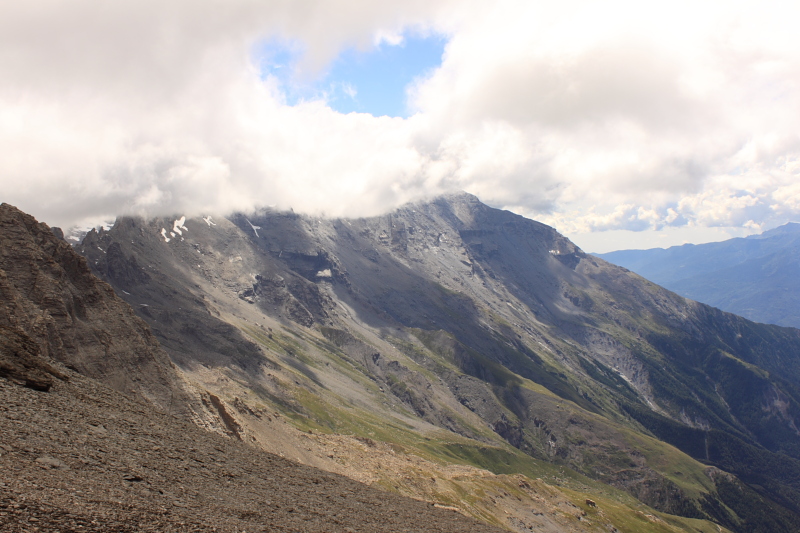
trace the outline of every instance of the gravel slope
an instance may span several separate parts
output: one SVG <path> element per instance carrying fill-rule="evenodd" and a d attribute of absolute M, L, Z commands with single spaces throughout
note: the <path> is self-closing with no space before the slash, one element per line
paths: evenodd
<path fill-rule="evenodd" d="M 420 531 L 443 532 L 481 532 L 502 531 L 448 510 L 363 485 L 345 477 L 300 465 L 201 429 L 154 410 L 92 380 L 68 371 L 68 382 L 58 381 L 49 392 L 33 391 L 0 378 L 0 523 L 3 531 L 176 531 L 381 532 Z"/>

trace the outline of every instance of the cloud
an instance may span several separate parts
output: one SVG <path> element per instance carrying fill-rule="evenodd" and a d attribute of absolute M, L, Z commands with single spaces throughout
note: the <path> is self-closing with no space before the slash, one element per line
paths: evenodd
<path fill-rule="evenodd" d="M 363 116 L 341 116 L 317 101 L 287 107 L 281 86 L 255 68 L 252 52 L 261 40 L 280 37 L 304 43 L 304 53 L 296 75 L 321 69 L 343 46 L 370 44 L 377 27 L 393 31 L 420 18 L 422 1 L 387 7 L 368 2 L 169 2 L 102 2 L 82 0 L 18 5 L 6 10 L 0 24 L 0 66 L 4 74 L 0 87 L 0 171 L 3 200 L 16 203 L 51 222 L 68 225 L 83 218 L 102 218 L 124 213 L 219 212 L 277 203 L 301 209 L 342 214 L 370 198 L 386 198 L 386 184 L 406 175 L 417 156 L 407 143 L 408 126 Z M 363 203 L 372 214 L 389 206 L 385 200 L 377 204 Z M 372 190 L 369 179 L 384 183 Z"/>
<path fill-rule="evenodd" d="M 153 1 L 52 0 L 9 7 L 0 22 L 0 196 L 52 224 L 65 225 L 122 214 L 210 214 L 274 204 L 306 212 L 359 216 L 377 214 L 410 200 L 462 188 L 490 203 L 544 220 L 567 232 L 712 226 L 762 227 L 800 216 L 800 140 L 795 123 L 800 110 L 800 37 L 793 26 L 799 10 L 782 3 L 678 2 L 656 7 L 639 2 L 537 2 L 508 0 L 491 3 L 418 0 L 402 2 L 330 1 L 260 2 L 254 0 L 157 2 Z M 320 77 L 342 50 L 402 41 L 407 33 L 439 33 L 448 39 L 441 67 L 416 80 L 408 92 L 414 115 L 407 119 L 336 113 L 328 106 L 324 96 L 288 105 L 286 80 Z M 276 66 L 258 54 L 262 44 L 278 39 L 298 51 L 289 76 L 272 76 Z"/>
<path fill-rule="evenodd" d="M 419 113 L 436 117 L 440 128 L 462 131 L 494 121 L 509 125 L 525 137 L 514 175 L 523 167 L 528 186 L 508 187 L 508 174 L 499 173 L 478 178 L 484 189 L 496 191 L 495 202 L 554 223 L 566 231 L 643 230 L 678 224 L 714 225 L 747 223 L 744 212 L 762 221 L 777 222 L 776 213 L 791 203 L 785 193 L 770 209 L 764 209 L 781 185 L 798 180 L 797 169 L 783 169 L 780 160 L 797 160 L 800 148 L 793 118 L 798 110 L 798 39 L 777 3 L 761 8 L 741 3 L 729 8 L 713 3 L 671 3 L 667 9 L 624 2 L 594 3 L 571 2 L 561 5 L 528 3 L 515 12 L 510 2 L 488 16 L 474 19 L 454 33 L 441 68 L 413 89 L 413 101 Z M 519 193 L 548 199 L 545 206 L 519 203 Z"/>

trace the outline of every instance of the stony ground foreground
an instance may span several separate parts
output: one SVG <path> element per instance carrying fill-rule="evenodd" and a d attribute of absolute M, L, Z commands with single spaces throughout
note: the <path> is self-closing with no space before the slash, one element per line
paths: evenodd
<path fill-rule="evenodd" d="M 69 382 L 58 382 L 50 392 L 33 391 L 0 378 L 0 530 L 7 532 L 157 531 L 162 532 L 204 531 L 347 532 L 494 532 L 501 531 L 451 511 L 375 489 L 341 476 L 314 469 L 251 448 L 239 442 L 201 430 L 194 425 L 153 410 L 151 406 L 133 401 L 87 378 L 73 373 Z"/>

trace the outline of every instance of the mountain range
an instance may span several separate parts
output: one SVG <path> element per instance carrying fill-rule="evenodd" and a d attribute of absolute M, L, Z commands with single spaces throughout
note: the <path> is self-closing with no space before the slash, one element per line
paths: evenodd
<path fill-rule="evenodd" d="M 119 218 L 111 230 L 93 230 L 75 248 L 87 266 L 133 309 L 168 356 L 175 378 L 167 411 L 209 432 L 395 493 L 434 503 L 513 531 L 798 531 L 800 520 L 800 330 L 755 323 L 672 293 L 630 271 L 586 254 L 548 226 L 485 205 L 471 195 L 457 194 L 408 205 L 379 218 L 327 219 L 271 210 L 221 217 Z M 139 395 L 163 410 L 163 395 Z M 55 378 L 53 392 L 67 386 Z M 150 386 L 146 370 L 138 378 Z"/>
<path fill-rule="evenodd" d="M 366 486 L 353 480 L 280 458 L 213 430 L 227 421 L 217 397 L 200 393 L 184 381 L 146 325 L 107 285 L 92 274 L 85 260 L 47 226 L 4 203 L 0 208 L 0 528 L 3 532 L 58 531 L 118 532 L 275 531 L 376 531 L 389 532 L 413 530 L 452 532 L 500 530 L 445 509 Z M 205 414 L 205 402 L 219 414 L 210 417 Z M 259 416 L 278 416 L 262 411 Z"/>
<path fill-rule="evenodd" d="M 742 316 L 754 321 L 800 328 L 800 302 L 797 297 L 800 292 L 800 224 L 789 223 L 757 235 L 698 245 L 688 244 L 665 249 L 625 250 L 595 255 L 615 264 L 625 267 L 658 284 L 684 296 Z"/>

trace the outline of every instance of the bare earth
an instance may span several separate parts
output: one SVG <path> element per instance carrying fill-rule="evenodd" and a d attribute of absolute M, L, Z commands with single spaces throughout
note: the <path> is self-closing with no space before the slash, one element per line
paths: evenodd
<path fill-rule="evenodd" d="M 90 379 L 71 373 L 69 382 L 58 381 L 50 392 L 37 392 L 0 379 L 0 522 L 3 532 L 52 531 L 165 531 L 391 532 L 414 531 L 449 532 L 502 532 L 450 510 L 376 489 L 338 475 L 301 465 L 206 431 L 123 396 Z"/>

